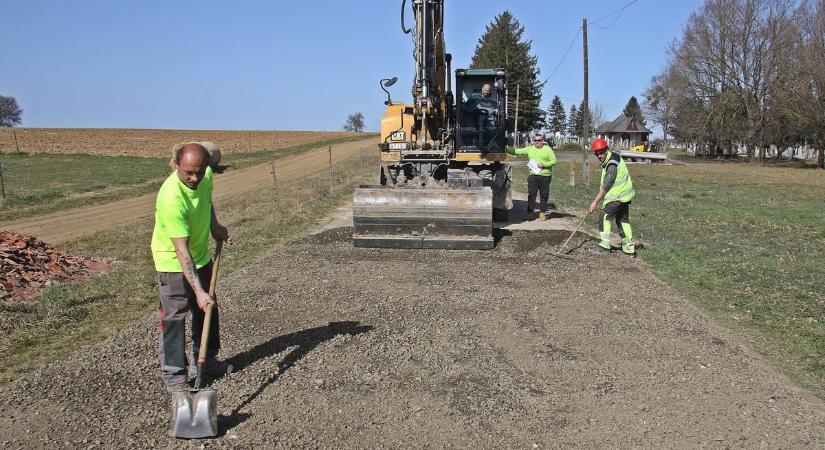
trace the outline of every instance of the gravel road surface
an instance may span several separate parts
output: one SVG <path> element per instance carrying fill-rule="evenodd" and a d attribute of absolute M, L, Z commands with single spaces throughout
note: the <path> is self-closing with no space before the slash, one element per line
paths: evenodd
<path fill-rule="evenodd" d="M 614 255 L 602 260 L 586 251 L 589 242 L 575 241 L 572 261 L 550 255 L 568 234 L 562 230 L 506 231 L 493 251 L 439 251 L 356 249 L 350 245 L 350 228 L 333 228 L 275 248 L 267 257 L 219 282 L 224 345 L 222 353 L 242 370 L 212 383 L 218 394 L 221 436 L 207 441 L 179 441 L 168 437 L 169 400 L 160 383 L 155 355 L 156 322 L 154 315 L 98 345 L 91 346 L 15 382 L 0 386 L 0 448 L 267 448 L 275 446 L 322 447 L 496 447 L 539 448 L 601 447 L 822 448 L 825 444 L 825 409 L 823 402 L 794 386 L 733 336 L 715 325 L 653 275 L 643 262 Z"/>

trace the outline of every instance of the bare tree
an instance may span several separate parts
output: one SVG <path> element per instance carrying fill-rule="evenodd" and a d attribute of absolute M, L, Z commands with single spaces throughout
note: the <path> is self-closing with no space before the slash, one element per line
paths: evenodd
<path fill-rule="evenodd" d="M 649 85 L 644 94 L 644 112 L 650 118 L 652 122 L 661 126 L 663 131 L 663 140 L 667 141 L 670 130 L 670 126 L 674 123 L 675 113 L 674 103 L 678 100 L 677 83 L 673 69 L 667 68 L 665 71 L 652 77 Z"/>
<path fill-rule="evenodd" d="M 825 65 L 825 0 L 804 0 L 797 9 L 796 20 L 801 29 L 801 36 L 799 41 L 802 82 L 797 93 L 807 93 L 801 102 L 801 116 L 805 118 L 810 137 L 817 147 L 817 166 L 825 169 L 825 74 L 822 69 Z"/>
<path fill-rule="evenodd" d="M 357 112 L 349 115 L 343 127 L 344 131 L 358 132 L 362 132 L 365 127 L 364 120 L 364 116 L 361 112 Z"/>
<path fill-rule="evenodd" d="M 746 144 L 748 158 L 755 156 L 754 148 L 759 147 L 759 157 L 763 158 L 767 141 L 766 124 L 779 117 L 777 108 L 781 104 L 773 101 L 781 96 L 783 74 L 788 70 L 785 56 L 792 40 L 793 0 L 707 0 L 704 5 L 691 15 L 684 28 L 682 37 L 670 47 L 670 65 L 660 76 L 654 77 L 646 94 L 648 108 L 658 123 L 673 122 L 675 133 L 696 137 L 713 145 L 720 157 L 723 148 L 731 148 L 735 142 Z"/>
<path fill-rule="evenodd" d="M 22 122 L 22 110 L 18 105 L 16 99 L 13 97 L 8 97 L 0 95 L 0 127 L 14 127 Z"/>
<path fill-rule="evenodd" d="M 591 116 L 591 123 L 592 127 L 597 128 L 602 125 L 607 121 L 605 113 L 603 108 L 599 103 L 594 103 L 589 107 L 589 112 Z"/>

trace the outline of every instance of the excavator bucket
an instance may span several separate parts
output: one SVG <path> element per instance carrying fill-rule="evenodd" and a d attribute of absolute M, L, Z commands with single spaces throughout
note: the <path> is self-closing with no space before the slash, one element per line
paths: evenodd
<path fill-rule="evenodd" d="M 355 190 L 353 205 L 353 245 L 358 247 L 455 249 L 489 249 L 494 247 L 492 232 L 492 191 L 490 187 L 442 188 L 363 186 Z"/>

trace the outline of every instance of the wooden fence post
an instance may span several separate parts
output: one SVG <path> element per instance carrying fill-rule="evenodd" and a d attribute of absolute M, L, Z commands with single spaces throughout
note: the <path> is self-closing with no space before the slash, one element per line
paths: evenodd
<path fill-rule="evenodd" d="M 570 185 L 571 187 L 575 187 L 576 183 L 576 179 L 575 166 L 576 161 L 575 160 L 571 160 L 570 171 Z"/>
<path fill-rule="evenodd" d="M 275 174 L 275 161 L 273 158 L 272 163 L 272 190 L 275 194 L 275 201 L 278 201 L 278 178 Z"/>
<path fill-rule="evenodd" d="M 4 182 L 3 176 L 3 172 L 5 168 L 4 164 L 0 161 L 0 191 L 2 194 L 2 198 L 5 199 L 6 197 Z"/>
<path fill-rule="evenodd" d="M 13 133 L 16 150 L 17 154 L 20 155 L 20 152 L 17 138 L 16 134 L 16 130 L 12 129 Z"/>

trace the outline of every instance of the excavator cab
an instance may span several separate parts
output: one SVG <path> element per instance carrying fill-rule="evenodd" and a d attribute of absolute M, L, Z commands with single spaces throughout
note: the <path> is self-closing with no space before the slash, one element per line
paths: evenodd
<path fill-rule="evenodd" d="M 456 105 L 455 109 L 457 126 L 456 147 L 457 153 L 469 152 L 485 154 L 490 153 L 501 153 L 505 152 L 506 105 L 505 74 L 503 70 L 482 69 L 457 69 L 456 74 Z"/>

